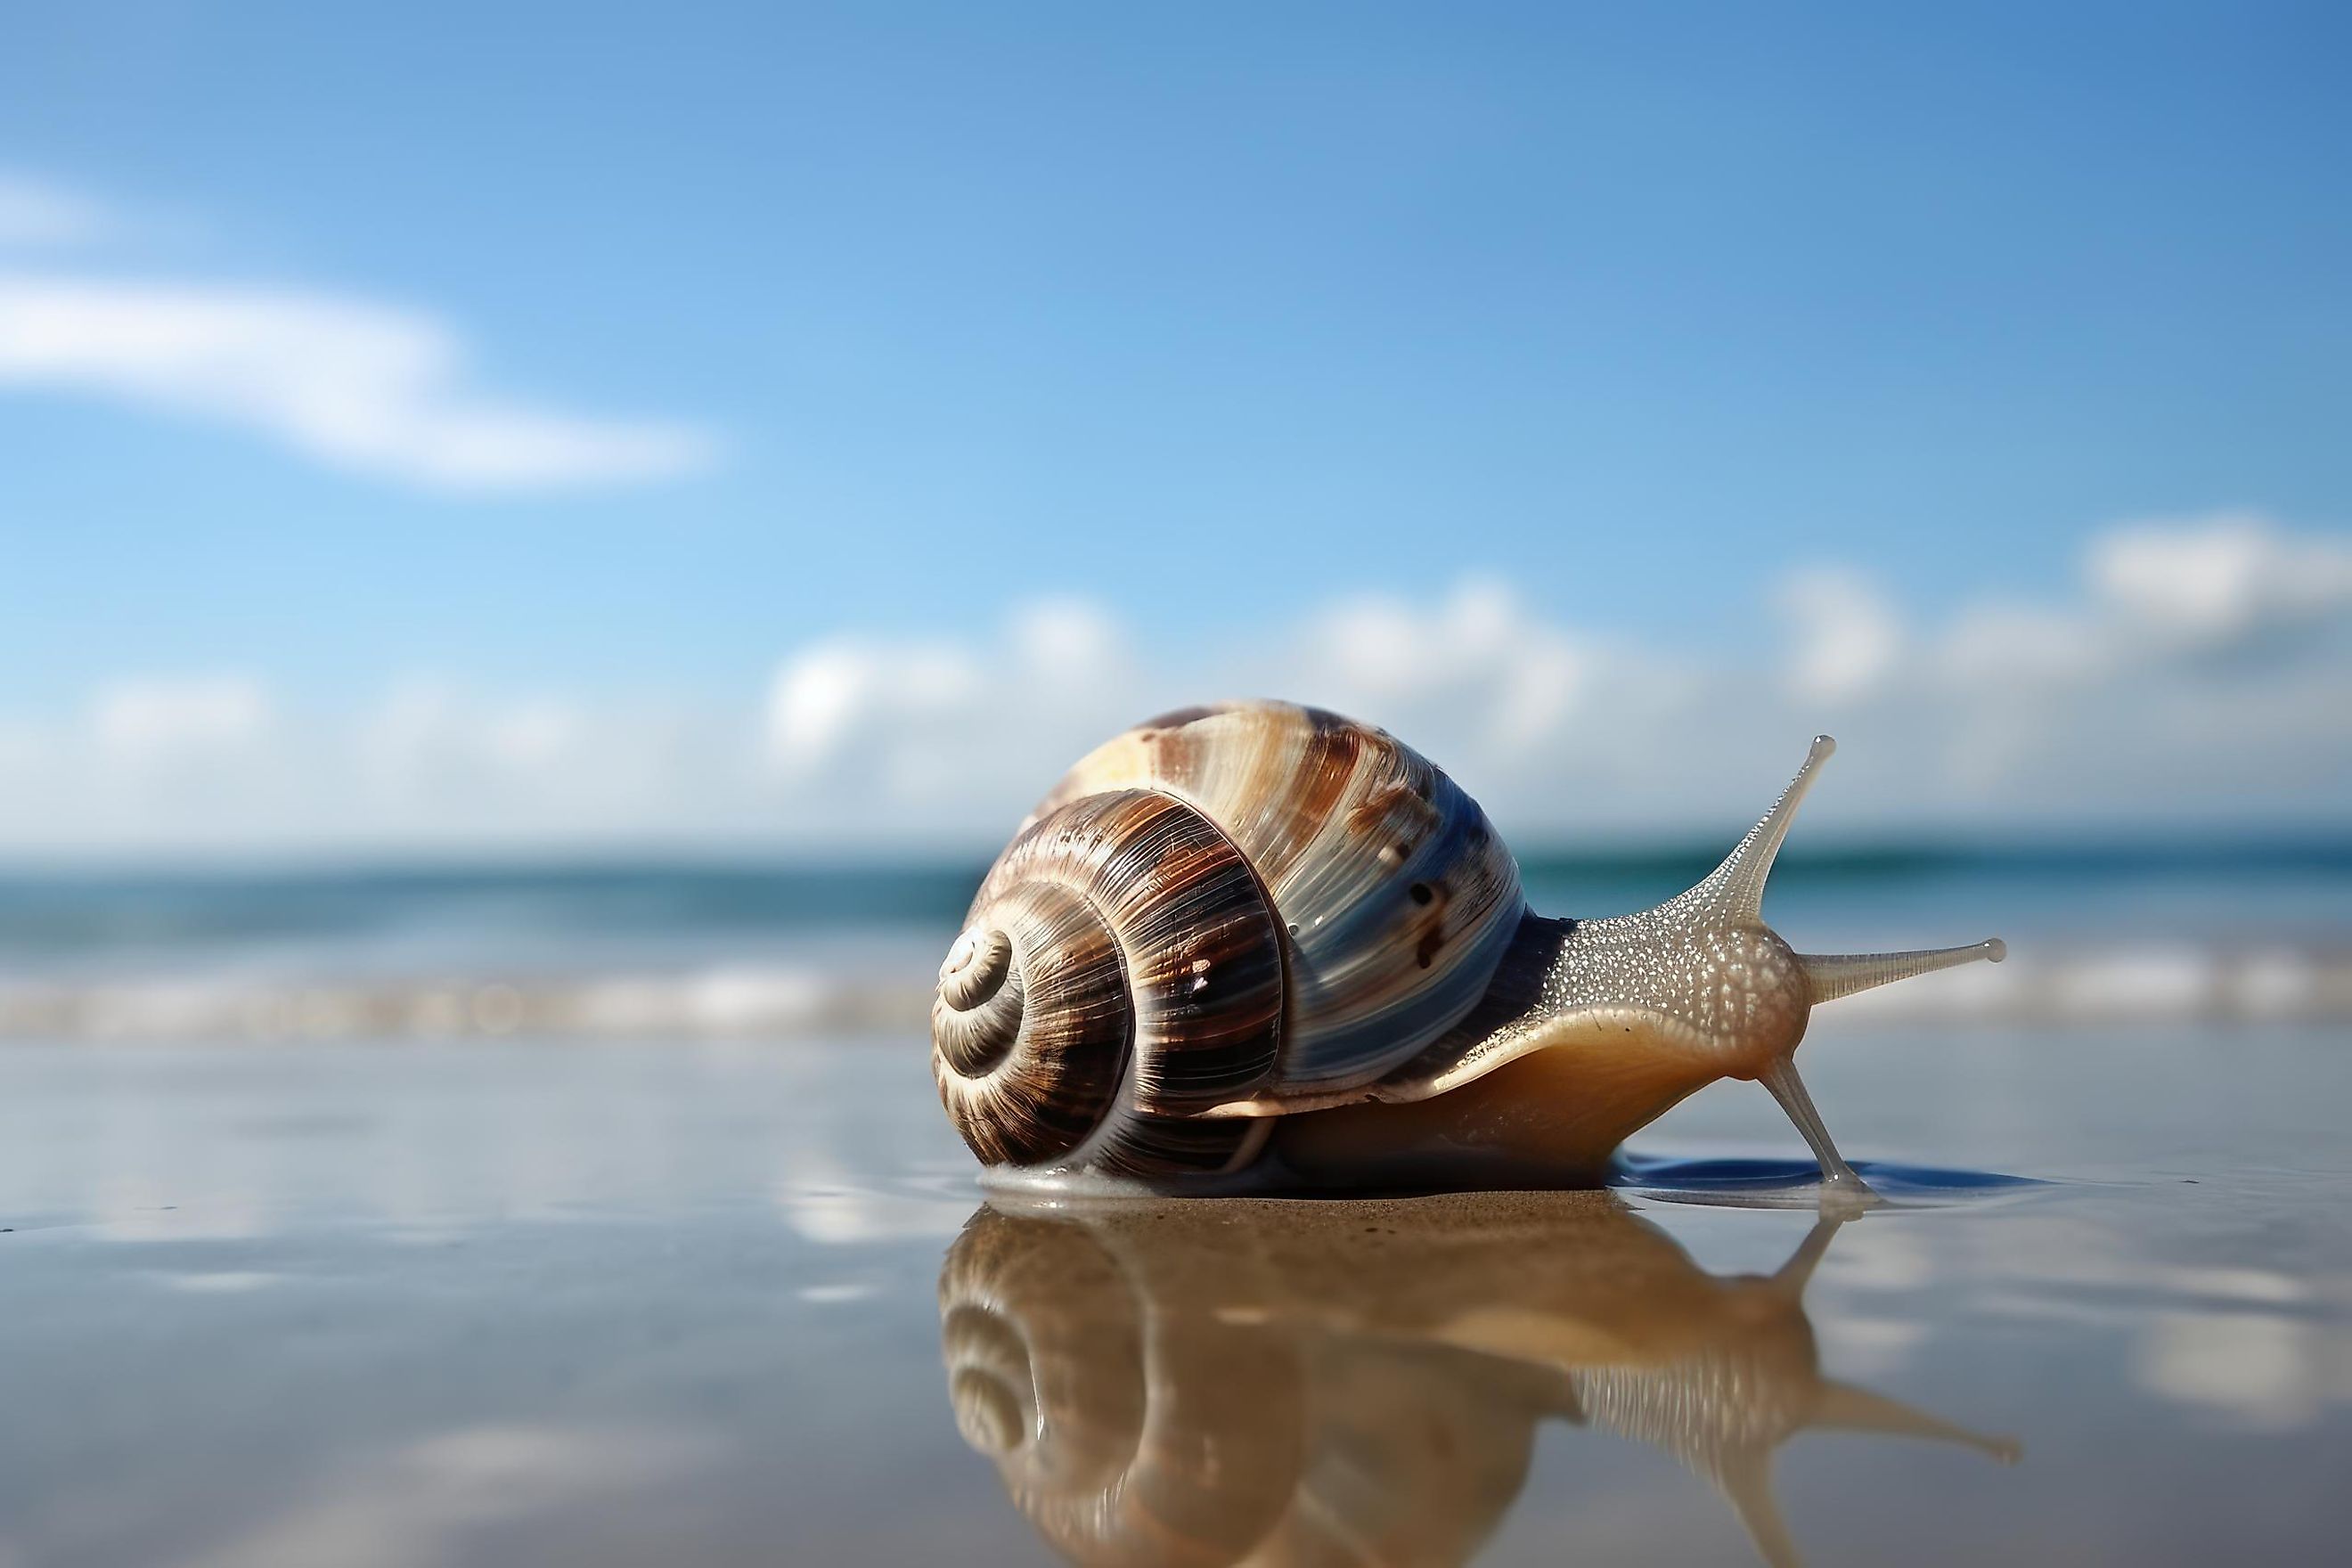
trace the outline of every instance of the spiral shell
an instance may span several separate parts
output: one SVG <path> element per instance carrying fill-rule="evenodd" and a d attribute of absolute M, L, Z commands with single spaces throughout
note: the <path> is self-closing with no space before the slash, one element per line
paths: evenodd
<path fill-rule="evenodd" d="M 1486 990 L 1526 911 L 1514 861 L 1475 803 L 1431 763 L 1382 731 L 1318 710 L 1275 701 L 1181 710 L 1122 733 L 1080 761 L 1047 795 L 988 875 L 946 968 L 933 1015 L 935 1071 L 952 1120 L 984 1163 L 1064 1163 L 1143 1174 L 1230 1168 L 1246 1159 L 1264 1131 L 1200 1112 L 1252 1099 L 1269 1108 L 1365 1085 L 1412 1058 L 1469 1013 Z"/>
<path fill-rule="evenodd" d="M 934 1068 L 950 1117 L 984 1163 L 1028 1165 L 1064 1162 L 1127 1174 L 1223 1168 L 1245 1152 L 1255 1134 L 1245 1123 L 1193 1120 L 1190 1113 L 1255 1090 L 1275 1068 L 1283 1021 L 1282 948 L 1270 905 L 1241 853 L 1199 811 L 1166 795 L 1129 789 L 1090 795 L 1045 815 L 1016 837 L 987 878 L 973 908 L 972 928 L 950 953 L 933 1011 Z"/>

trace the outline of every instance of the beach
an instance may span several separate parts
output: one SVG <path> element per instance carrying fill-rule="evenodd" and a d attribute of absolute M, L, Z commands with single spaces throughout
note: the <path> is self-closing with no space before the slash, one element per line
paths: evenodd
<path fill-rule="evenodd" d="M 1609 1568 L 2288 1567 L 2352 1561 L 2352 7 L 1477 5 L 198 5 L 82 0 L 0 20 L 0 1568 Z"/>
<path fill-rule="evenodd" d="M 1763 1468 L 1792 1550 L 1809 1563 L 2319 1562 L 2348 1522 L 2340 1480 L 2352 1431 L 2352 1251 L 2340 1219 L 2352 1183 L 2335 1117 L 2352 1091 L 2352 1063 L 2335 1027 L 2200 1024 L 2049 1030 L 1838 1026 L 1825 1014 L 1804 1053 L 1825 1117 L 1895 1201 L 1826 1235 L 1788 1177 L 1800 1151 L 1759 1089 L 1718 1084 L 1634 1141 L 1646 1159 L 1613 1194 L 1345 1205 L 1193 1205 L 1189 1218 L 994 1213 L 937 1107 L 921 1038 L 21 1046 L 0 1052 L 0 1166 L 10 1421 L 0 1431 L 0 1562 L 22 1564 L 1043 1563 L 1072 1549 L 1005 1444 L 1018 1394 L 980 1387 L 967 1297 L 984 1286 L 1080 1444 L 1055 1484 L 1087 1495 L 1139 1451 L 1156 1457 L 1142 1487 L 1210 1541 L 1257 1530 L 1314 1522 L 1319 1542 L 1402 1542 L 1385 1561 L 1748 1563 L 1762 1559 L 1724 1476 Z M 1020 1309 L 1020 1282 L 1071 1247 L 1110 1266 L 1150 1331 L 1104 1329 L 1122 1310 L 1076 1288 Z M 1906 1405 L 1977 1442 L 1811 1427 L 1828 1383 Z M 1412 1445 L 1448 1421 L 1500 1457 L 1441 1473 Z M 1238 1489 L 1217 1461 L 1271 1444 L 1296 1469 Z M 1082 1402 L 1129 1408 L 1146 1386 L 1161 1414 L 1144 1445 Z M 1214 1442 L 1165 1442 L 1177 1421 L 1215 1418 Z M 1285 1403 L 1271 1364 L 1309 1393 Z"/>

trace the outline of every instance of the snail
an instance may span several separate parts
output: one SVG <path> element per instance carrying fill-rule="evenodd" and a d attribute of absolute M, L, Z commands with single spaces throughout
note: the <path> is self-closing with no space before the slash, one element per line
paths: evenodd
<path fill-rule="evenodd" d="M 1517 1500 L 1545 1426 L 1562 1422 L 1663 1448 L 1725 1496 L 1767 1563 L 1799 1561 L 1770 1487 L 1773 1454 L 1800 1430 L 1846 1430 L 1955 1442 L 2011 1462 L 2019 1448 L 1823 1375 L 1801 1294 L 1843 1219 L 1823 1216 L 1776 1274 L 1714 1277 L 1611 1193 L 1563 1192 L 1387 1200 L 1122 1204 L 1025 1212 L 982 1207 L 950 1247 L 940 1282 L 942 1347 L 956 1421 L 968 1445 L 992 1461 L 1016 1508 L 1059 1554 L 1077 1563 L 1161 1568 L 1355 1563 L 1456 1564 L 1473 1558 Z"/>
<path fill-rule="evenodd" d="M 1605 920 L 1550 920 L 1527 908 L 1514 858 L 1476 803 L 1433 763 L 1384 731 L 1311 707 L 1249 700 L 1171 712 L 1116 736 L 1074 765 L 1031 814 L 989 871 L 941 968 L 931 1014 L 934 1076 L 950 1121 L 999 1184 L 1092 1176 L 1188 1191 L 1590 1184 L 1625 1137 L 1717 1078 L 1761 1081 L 1793 1121 L 1821 1164 L 1824 1196 L 1870 1197 L 1829 1136 L 1792 1059 L 1814 1005 L 1890 982 L 2006 952 L 1999 940 L 1936 951 L 1839 955 L 1799 954 L 1761 921 L 1764 885 L 1797 807 L 1834 742 L 1822 735 L 1777 803 L 1707 878 L 1653 910 Z"/>

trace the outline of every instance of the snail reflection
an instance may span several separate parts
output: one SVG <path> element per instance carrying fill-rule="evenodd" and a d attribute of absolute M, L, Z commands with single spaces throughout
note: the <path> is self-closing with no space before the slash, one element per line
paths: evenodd
<path fill-rule="evenodd" d="M 1373 1202 L 1121 1205 L 1077 1213 L 980 1210 L 950 1250 L 940 1281 L 943 1347 L 955 1416 L 966 1442 L 994 1461 L 1012 1500 L 1055 1551 L 1083 1564 L 1459 1563 L 1475 1554 L 1518 1495 L 1542 1424 L 1565 1420 L 1664 1448 L 1721 1491 L 1768 1563 L 1800 1561 L 1770 1488 L 1774 1451 L 1801 1430 L 1847 1430 L 1954 1442 L 2009 1461 L 2017 1447 L 1822 1374 L 1801 1294 L 1841 1221 L 1824 1217 L 1775 1274 L 1717 1277 L 1700 1270 L 1671 1238 L 1605 1193 L 1561 1193 Z"/>

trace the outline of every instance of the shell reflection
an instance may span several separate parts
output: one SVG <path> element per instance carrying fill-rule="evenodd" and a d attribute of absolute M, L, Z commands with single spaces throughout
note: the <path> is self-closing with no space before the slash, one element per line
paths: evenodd
<path fill-rule="evenodd" d="M 1479 1549 L 1521 1490 L 1539 1426 L 1554 1417 L 1662 1447 L 1723 1492 L 1767 1563 L 1798 1562 L 1769 1488 L 1773 1451 L 1799 1430 L 1835 1428 L 1947 1440 L 2013 1459 L 2014 1443 L 1971 1433 L 1893 1401 L 1822 1377 L 1801 1296 L 1840 1222 L 1824 1218 L 1774 1275 L 1713 1277 L 1610 1194 L 1489 1194 L 1351 1204 L 1216 1202 L 1024 1214 L 982 1208 L 950 1248 L 940 1282 L 943 1347 L 957 1423 L 967 1443 L 993 1460 L 1015 1505 L 1058 1552 L 1082 1564 L 1462 1563 Z"/>

